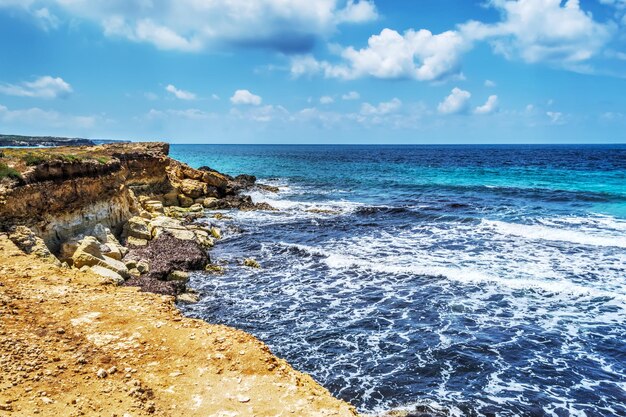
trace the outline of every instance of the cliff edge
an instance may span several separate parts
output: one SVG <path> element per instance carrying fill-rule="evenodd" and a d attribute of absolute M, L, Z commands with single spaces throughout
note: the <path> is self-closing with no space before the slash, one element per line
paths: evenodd
<path fill-rule="evenodd" d="M 126 416 L 356 416 L 351 405 L 336 399 L 310 377 L 294 370 L 284 361 L 273 356 L 265 345 L 242 331 L 181 317 L 173 301 L 192 301 L 184 286 L 188 270 L 220 268 L 210 264 L 208 250 L 220 236 L 220 231 L 205 220 L 213 209 L 272 210 L 268 205 L 254 203 L 239 191 L 257 186 L 254 177 L 242 176 L 233 178 L 208 168 L 194 169 L 168 157 L 168 145 L 161 143 L 115 144 L 85 148 L 7 149 L 0 151 L 0 415 Z"/>

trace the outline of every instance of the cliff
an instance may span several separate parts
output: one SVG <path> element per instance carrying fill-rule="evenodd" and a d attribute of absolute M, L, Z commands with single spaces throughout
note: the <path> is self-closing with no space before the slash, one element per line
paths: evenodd
<path fill-rule="evenodd" d="M 193 302 L 197 295 L 186 288 L 187 272 L 196 269 L 219 270 L 219 266 L 210 264 L 208 250 L 221 236 L 219 228 L 202 221 L 210 210 L 225 208 L 272 210 L 267 204 L 255 204 L 239 191 L 259 186 L 251 176 L 230 177 L 205 167 L 197 170 L 168 157 L 169 145 L 163 143 L 113 144 L 91 147 L 61 147 L 42 150 L 6 149 L 0 153 L 0 410 L 15 415 L 201 416 L 356 415 L 352 407 L 336 399 L 307 376 L 292 369 L 287 363 L 273 356 L 261 342 L 243 332 L 181 317 L 173 302 Z"/>
<path fill-rule="evenodd" d="M 10 147 L 20 146 L 91 146 L 95 144 L 94 142 L 88 139 L 53 137 L 47 136 L 43 137 L 33 136 L 7 135 L 0 135 L 0 146 L 12 146 Z"/>

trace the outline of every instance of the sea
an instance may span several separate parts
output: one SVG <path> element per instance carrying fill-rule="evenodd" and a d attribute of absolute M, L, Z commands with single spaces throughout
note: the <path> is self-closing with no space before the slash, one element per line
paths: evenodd
<path fill-rule="evenodd" d="M 251 191 L 252 200 L 269 202 L 277 211 L 224 211 L 221 221 L 208 214 L 203 221 L 221 228 L 224 237 L 209 255 L 226 269 L 223 275 L 195 273 L 190 284 L 202 294 L 200 303 L 180 306 L 186 315 L 242 329 L 258 337 L 295 368 L 309 374 L 334 395 L 353 404 L 362 413 L 380 415 L 393 409 L 447 416 L 626 416 L 626 145 L 558 145 L 442 146 L 172 145 L 171 156 L 195 167 L 207 166 L 229 174 L 254 174 L 262 183 L 278 187 L 280 192 Z M 260 270 L 241 265 L 244 258 L 253 258 L 261 264 Z"/>

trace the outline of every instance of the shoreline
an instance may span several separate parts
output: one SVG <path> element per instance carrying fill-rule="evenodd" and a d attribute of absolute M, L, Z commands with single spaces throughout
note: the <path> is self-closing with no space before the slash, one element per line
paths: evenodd
<path fill-rule="evenodd" d="M 219 229 L 194 222 L 209 208 L 273 209 L 267 205 L 256 205 L 239 191 L 255 186 L 252 176 L 228 177 L 207 168 L 196 170 L 168 157 L 168 145 L 157 143 L 133 143 L 81 148 L 59 148 L 24 152 L 5 150 L 0 160 L 10 175 L 0 179 L 0 364 L 4 373 L 0 380 L 0 409 L 14 415 L 34 414 L 91 415 L 110 414 L 127 417 L 138 415 L 208 415 L 223 416 L 248 415 L 357 415 L 353 406 L 335 398 L 309 376 L 294 370 L 283 360 L 275 357 L 262 342 L 242 331 L 181 316 L 173 301 L 194 302 L 195 294 L 187 290 L 188 271 L 212 267 L 207 251 L 221 235 Z"/>

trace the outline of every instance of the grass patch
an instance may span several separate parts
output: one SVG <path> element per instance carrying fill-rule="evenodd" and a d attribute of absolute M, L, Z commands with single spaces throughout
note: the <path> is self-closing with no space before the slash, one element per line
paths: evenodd
<path fill-rule="evenodd" d="M 96 157 L 95 160 L 101 164 L 106 164 L 109 160 L 108 158 L 104 157 Z"/>
<path fill-rule="evenodd" d="M 19 172 L 3 163 L 0 163 L 0 180 L 5 178 L 9 178 L 18 180 L 22 178 Z"/>
<path fill-rule="evenodd" d="M 32 153 L 28 153 L 21 158 L 27 166 L 35 166 L 43 163 L 47 161 L 47 158 L 46 158 L 41 155 L 34 154 Z"/>

